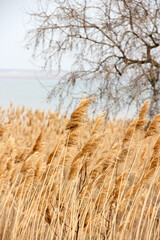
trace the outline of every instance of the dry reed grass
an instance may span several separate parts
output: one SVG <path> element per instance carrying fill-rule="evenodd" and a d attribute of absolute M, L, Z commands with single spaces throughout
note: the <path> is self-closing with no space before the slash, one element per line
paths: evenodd
<path fill-rule="evenodd" d="M 108 239 L 129 240 L 134 239 L 155 240 L 160 239 L 160 162 L 160 115 L 156 116 L 150 124 L 146 116 L 150 101 L 145 102 L 137 118 L 131 122 L 130 120 L 104 121 L 104 112 L 94 120 L 87 118 L 87 109 L 92 100 L 84 97 L 69 119 L 59 113 L 43 112 L 39 110 L 33 111 L 24 107 L 15 109 L 12 104 L 8 110 L 0 109 L 0 117 L 1 121 L 0 130 L 0 240 L 14 240 L 31 239 L 35 240 L 72 239 Z"/>

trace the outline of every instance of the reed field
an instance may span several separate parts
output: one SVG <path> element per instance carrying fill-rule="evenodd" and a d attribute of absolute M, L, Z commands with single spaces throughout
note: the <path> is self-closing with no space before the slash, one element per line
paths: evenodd
<path fill-rule="evenodd" d="M 5 240 L 54 240 L 58 239 L 77 240 L 96 240 L 100 239 L 119 240 L 160 240 L 160 113 L 151 122 L 147 118 L 147 112 L 149 108 L 149 100 L 144 103 L 136 119 L 123 121 L 123 119 L 109 121 L 105 121 L 105 112 L 95 119 L 90 118 L 87 113 L 88 106 L 93 100 L 84 97 L 69 118 L 58 112 L 54 113 L 50 111 L 46 112 L 18 107 L 15 109 L 12 103 L 7 110 L 0 108 L 0 239 Z"/>

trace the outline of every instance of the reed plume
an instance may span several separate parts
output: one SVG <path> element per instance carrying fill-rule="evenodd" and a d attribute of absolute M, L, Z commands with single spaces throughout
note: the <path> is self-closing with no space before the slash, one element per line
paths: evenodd
<path fill-rule="evenodd" d="M 66 130 L 69 130 L 69 139 L 67 141 L 67 145 L 70 146 L 75 145 L 77 144 L 77 140 L 79 132 L 78 128 L 80 128 L 82 126 L 85 115 L 86 110 L 87 112 L 88 106 L 94 99 L 95 98 L 92 98 L 85 100 L 85 97 L 83 97 L 79 104 L 79 105 L 76 110 L 72 113 L 70 119 L 67 124 L 66 126 Z"/>
<path fill-rule="evenodd" d="M 155 116 L 152 121 L 149 125 L 149 126 L 146 132 L 144 137 L 146 138 L 152 136 L 153 136 L 158 133 L 159 133 L 159 129 L 160 119 L 160 114 L 159 114 Z"/>
<path fill-rule="evenodd" d="M 138 118 L 136 118 L 130 125 L 126 131 L 125 135 L 122 141 L 123 145 L 130 141 L 136 129 L 137 121 L 138 123 Z"/>
<path fill-rule="evenodd" d="M 0 136 L 2 137 L 3 134 L 7 131 L 8 131 L 11 125 L 11 124 L 8 123 L 4 125 L 0 128 Z"/>

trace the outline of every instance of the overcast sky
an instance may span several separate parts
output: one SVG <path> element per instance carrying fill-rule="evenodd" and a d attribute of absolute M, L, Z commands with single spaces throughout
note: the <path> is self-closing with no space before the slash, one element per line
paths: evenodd
<path fill-rule="evenodd" d="M 37 4 L 36 0 L 0 0 L 0 70 L 14 69 L 27 70 L 39 70 L 39 66 L 32 62 L 34 61 L 31 57 L 32 52 L 24 48 L 25 42 L 24 40 L 27 27 L 27 23 L 29 20 L 29 16 L 24 12 L 30 11 L 36 8 L 36 4 Z"/>

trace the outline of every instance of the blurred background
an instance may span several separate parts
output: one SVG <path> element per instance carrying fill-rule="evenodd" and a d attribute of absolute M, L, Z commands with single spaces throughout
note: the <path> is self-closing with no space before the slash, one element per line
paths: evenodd
<path fill-rule="evenodd" d="M 25 41 L 26 31 L 30 28 L 31 24 L 29 15 L 27 13 L 32 11 L 37 8 L 37 1 L 31 0 L 1 0 L 0 3 L 0 69 L 0 106 L 4 108 L 8 107 L 11 101 L 14 106 L 20 106 L 24 105 L 29 108 L 33 108 L 34 109 L 39 108 L 42 110 L 50 109 L 55 111 L 57 107 L 57 103 L 55 100 L 50 102 L 47 101 L 47 97 L 48 93 L 52 89 L 53 85 L 57 83 L 58 76 L 56 71 L 58 69 L 55 65 L 52 76 L 43 70 L 42 63 L 41 61 L 33 60 L 32 55 L 33 50 L 25 47 L 26 42 Z"/>
<path fill-rule="evenodd" d="M 0 31 L 1 35 L 0 42 L 0 106 L 7 108 L 12 101 L 15 106 L 20 106 L 24 105 L 29 108 L 45 110 L 50 109 L 54 112 L 60 108 L 62 112 L 71 111 L 76 107 L 82 96 L 95 97 L 93 104 L 91 105 L 92 113 L 97 115 L 102 111 L 106 111 L 106 118 L 131 117 L 135 117 L 146 100 L 150 99 L 149 117 L 151 118 L 160 112 L 160 9 L 160 2 L 156 0 L 125 1 L 113 0 L 104 1 L 86 0 L 71 1 L 55 0 L 0 0 Z"/>

